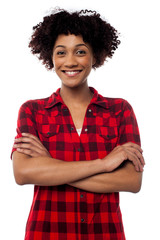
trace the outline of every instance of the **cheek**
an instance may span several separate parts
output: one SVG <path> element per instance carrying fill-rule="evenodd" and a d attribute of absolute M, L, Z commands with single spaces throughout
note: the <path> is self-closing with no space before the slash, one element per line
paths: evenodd
<path fill-rule="evenodd" d="M 62 60 L 58 59 L 58 60 L 54 58 L 53 59 L 53 63 L 55 71 L 56 69 L 60 69 L 59 68 L 62 64 Z"/>
<path fill-rule="evenodd" d="M 82 60 L 81 59 L 79 63 L 85 67 L 87 68 L 91 68 L 92 66 L 92 59 L 88 57 L 86 58 Z"/>
<path fill-rule="evenodd" d="M 59 56 L 55 53 L 53 53 L 52 57 L 52 61 L 54 65 L 58 65 L 61 60 L 62 62 L 62 58 L 58 57 Z"/>

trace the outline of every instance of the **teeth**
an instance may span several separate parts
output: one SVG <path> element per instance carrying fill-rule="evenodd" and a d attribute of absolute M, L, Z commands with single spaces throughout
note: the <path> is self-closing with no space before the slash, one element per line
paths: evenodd
<path fill-rule="evenodd" d="M 78 73 L 76 72 L 72 72 L 74 71 L 70 72 L 67 71 L 66 73 L 71 75 L 75 73 Z"/>
<path fill-rule="evenodd" d="M 73 75 L 80 72 L 80 70 L 75 70 L 77 71 L 62 71 L 65 73 L 69 75 Z"/>

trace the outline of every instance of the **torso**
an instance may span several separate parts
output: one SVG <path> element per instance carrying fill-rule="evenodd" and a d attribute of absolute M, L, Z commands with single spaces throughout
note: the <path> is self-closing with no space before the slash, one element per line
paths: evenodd
<path fill-rule="evenodd" d="M 88 89 L 88 85 L 87 87 L 87 90 L 82 93 L 81 95 L 78 93 L 75 94 L 76 98 L 76 99 L 72 96 L 70 99 L 68 92 L 65 92 L 65 94 L 62 93 L 62 87 L 61 90 L 61 96 L 63 100 L 63 101 L 68 108 L 72 117 L 72 119 L 76 129 L 79 129 L 83 127 L 84 120 L 85 116 L 88 106 L 90 103 L 93 96 L 93 92 L 92 91 Z M 77 95 L 80 95 L 80 97 L 79 101 L 77 101 Z M 64 85 L 63 88 L 64 89 L 65 89 Z"/>
<path fill-rule="evenodd" d="M 72 117 L 72 119 L 74 123 L 76 129 L 79 129 L 83 127 L 83 124 L 86 112 L 88 106 L 84 107 L 83 106 L 79 107 L 68 107 L 70 111 L 70 113 Z"/>
<path fill-rule="evenodd" d="M 54 159 L 59 159 L 67 162 L 74 161 L 91 161 L 99 158 L 102 159 L 116 146 L 118 140 L 121 145 L 123 140 L 136 142 L 139 139 L 138 130 L 136 132 L 136 123 L 133 116 L 131 120 L 129 117 L 126 123 L 127 131 L 124 131 L 124 126 L 122 126 L 123 133 L 122 138 L 119 138 L 120 131 L 120 124 L 124 116 L 128 116 L 129 108 L 125 102 L 117 99 L 107 99 L 95 93 L 94 99 L 90 105 L 89 100 L 84 103 L 84 99 L 79 104 L 74 101 L 69 104 L 63 103 L 59 103 L 59 98 L 56 93 L 48 99 L 39 100 L 26 102 L 21 108 L 18 123 L 18 129 L 20 133 L 26 131 L 38 137 Z M 119 193 L 100 194 L 89 192 L 65 184 L 57 186 L 35 186 L 34 198 L 27 224 L 26 231 L 26 240 L 32 239 L 33 235 L 35 239 L 50 239 L 50 237 L 57 239 L 64 239 L 64 236 L 68 236 L 69 239 L 85 238 L 104 239 L 125 239 L 119 204 Z M 74 128 L 73 123 L 75 124 L 75 128 L 79 128 L 83 127 L 82 131 L 79 137 Z M 129 129 L 134 129 L 134 134 L 130 134 Z M 99 232 L 102 228 L 104 231 Z"/>

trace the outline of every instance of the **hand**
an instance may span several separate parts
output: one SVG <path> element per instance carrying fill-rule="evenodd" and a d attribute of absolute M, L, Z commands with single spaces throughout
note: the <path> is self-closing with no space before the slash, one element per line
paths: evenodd
<path fill-rule="evenodd" d="M 17 151 L 23 153 L 32 157 L 37 157 L 44 156 L 51 157 L 50 153 L 48 151 L 44 146 L 42 143 L 39 139 L 39 138 L 31 134 L 27 133 L 22 133 L 22 137 L 15 139 L 14 149 L 15 147 Z"/>
<path fill-rule="evenodd" d="M 140 146 L 134 143 L 130 142 L 120 145 L 114 148 L 106 157 L 101 160 L 104 160 L 105 162 L 105 168 L 107 172 L 111 172 L 121 165 L 121 163 L 122 163 L 127 160 L 131 161 L 135 167 L 136 171 L 143 171 L 143 166 L 144 168 L 145 162 L 142 153 L 143 151 Z"/>

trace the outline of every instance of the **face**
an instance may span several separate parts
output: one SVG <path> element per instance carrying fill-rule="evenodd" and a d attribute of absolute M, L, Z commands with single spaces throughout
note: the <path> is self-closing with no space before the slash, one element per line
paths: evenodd
<path fill-rule="evenodd" d="M 59 35 L 55 43 L 53 50 L 53 56 L 52 58 L 54 66 L 55 71 L 61 80 L 62 81 L 62 85 L 67 87 L 71 87 L 71 88 L 80 86 L 82 84 L 87 83 L 87 78 L 95 62 L 94 59 L 91 47 L 90 45 L 84 42 L 82 36 L 78 35 L 79 36 L 71 35 Z"/>

